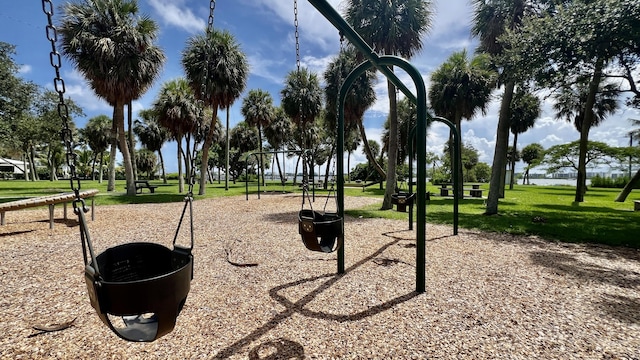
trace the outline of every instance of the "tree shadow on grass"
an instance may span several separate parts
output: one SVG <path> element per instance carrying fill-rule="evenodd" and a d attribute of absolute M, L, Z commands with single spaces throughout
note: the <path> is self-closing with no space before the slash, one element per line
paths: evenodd
<path fill-rule="evenodd" d="M 394 298 L 365 310 L 351 314 L 333 314 L 320 311 L 313 311 L 306 308 L 316 297 L 342 279 L 345 275 L 366 263 L 372 261 L 390 247 L 408 239 L 392 236 L 392 231 L 382 235 L 392 237 L 393 241 L 387 243 L 370 255 L 357 262 L 345 270 L 345 274 L 325 274 L 290 282 L 273 288 L 268 292 L 271 297 L 285 307 L 283 311 L 273 316 L 269 321 L 246 336 L 218 352 L 214 359 L 225 359 L 237 353 L 252 342 L 263 336 L 296 313 L 306 317 L 343 322 L 360 320 L 388 310 L 419 295 L 414 291 Z M 254 356 L 264 347 L 273 347 L 279 352 L 286 353 L 293 351 L 295 356 L 304 356 L 304 347 L 298 343 L 288 340 L 278 343 L 266 342 L 249 351 L 250 356 Z M 279 292 L 286 289 L 299 286 L 326 278 L 327 280 L 297 301 L 293 302 Z"/>

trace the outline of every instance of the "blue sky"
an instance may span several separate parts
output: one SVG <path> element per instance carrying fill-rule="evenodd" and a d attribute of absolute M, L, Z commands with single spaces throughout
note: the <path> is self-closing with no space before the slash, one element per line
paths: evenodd
<path fill-rule="evenodd" d="M 295 68 L 295 57 L 293 1 L 273 0 L 221 0 L 216 5 L 214 27 L 228 30 L 235 36 L 249 60 L 251 73 L 245 92 L 259 88 L 270 92 L 276 104 L 280 103 L 280 93 L 285 75 Z M 138 0 L 142 12 L 156 21 L 160 28 L 158 44 L 165 52 L 167 59 L 159 81 L 141 98 L 134 102 L 134 117 L 138 110 L 150 107 L 163 82 L 184 75 L 179 60 L 187 39 L 194 34 L 204 31 L 209 13 L 209 2 L 204 0 Z M 15 60 L 21 67 L 21 77 L 52 90 L 53 70 L 49 63 L 50 46 L 45 35 L 46 16 L 42 13 L 41 2 L 31 1 L 14 1 L 0 13 L 0 40 L 17 46 Z M 472 8 L 469 0 L 434 0 L 433 27 L 424 40 L 423 51 L 410 60 L 424 76 L 428 88 L 430 75 L 452 52 L 464 49 L 471 53 L 478 43 L 471 38 L 469 30 L 472 16 Z M 305 0 L 298 0 L 301 64 L 321 74 L 339 49 L 339 32 Z M 462 139 L 476 148 L 480 154 L 480 161 L 492 163 L 501 90 L 496 90 L 487 112 L 462 123 Z M 545 148 L 579 139 L 579 133 L 565 120 L 556 120 L 549 100 L 545 100 L 542 114 L 533 129 L 519 136 L 518 148 L 537 141 Z M 95 97 L 80 74 L 64 58 L 62 72 L 68 95 L 85 110 L 86 118 L 75 119 L 78 126 L 83 127 L 87 119 L 100 114 L 111 116 L 112 110 L 105 102 Z M 628 146 L 629 118 L 640 119 L 640 111 L 621 106 L 619 111 L 590 132 L 590 139 L 606 142 L 614 146 Z M 379 141 L 388 109 L 385 78 L 380 75 L 376 87 L 378 102 L 364 115 L 368 139 Z M 435 125 L 429 132 L 427 142 L 428 150 L 440 154 L 448 132 L 444 125 Z M 175 143 L 168 143 L 163 150 L 168 172 L 177 171 L 175 156 Z M 231 108 L 230 119 L 232 126 L 243 120 L 239 110 L 242 98 Z M 357 151 L 351 157 L 351 165 L 367 161 L 361 151 Z M 332 6 L 342 13 L 343 1 L 329 0 Z M 399 74 L 400 78 L 410 83 L 406 74 Z M 62 5 L 63 1 L 53 1 L 56 6 Z M 226 114 L 219 113 L 223 120 Z"/>

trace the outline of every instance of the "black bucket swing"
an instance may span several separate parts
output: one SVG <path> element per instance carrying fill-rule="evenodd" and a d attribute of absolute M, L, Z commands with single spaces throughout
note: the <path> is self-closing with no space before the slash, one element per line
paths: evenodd
<path fill-rule="evenodd" d="M 52 20 L 54 8 L 51 0 L 42 0 L 43 9 L 48 19 L 46 30 L 47 38 L 51 44 L 50 61 L 56 72 L 54 80 L 55 89 L 59 97 L 58 112 L 63 124 L 62 136 L 66 149 L 66 159 L 70 172 L 70 183 L 76 197 L 73 203 L 74 212 L 78 217 L 85 269 L 85 280 L 91 304 L 95 309 L 101 320 L 117 335 L 126 341 L 148 342 L 153 341 L 170 332 L 174 329 L 177 317 L 185 304 L 193 274 L 193 258 L 192 251 L 194 243 L 193 222 L 193 188 L 195 176 L 195 170 L 193 164 L 189 180 L 189 186 L 184 206 L 173 241 L 173 250 L 158 244 L 146 242 L 132 242 L 109 248 L 96 256 L 84 214 L 89 210 L 80 196 L 80 179 L 76 173 L 76 157 L 70 124 L 68 108 L 64 101 L 65 85 L 60 75 L 61 57 L 56 48 L 57 32 Z M 190 243 L 188 247 L 176 244 L 179 232 L 188 208 L 190 219 Z M 211 26 L 215 2 L 212 0 L 209 26 Z M 192 158 L 195 159 L 196 149 L 195 144 Z"/>
<path fill-rule="evenodd" d="M 407 206 L 411 207 L 415 198 L 415 193 L 411 193 L 406 190 L 403 191 L 402 186 L 396 186 L 395 192 L 391 196 L 391 200 L 392 204 L 396 205 L 396 210 L 399 212 L 407 212 Z"/>
<path fill-rule="evenodd" d="M 153 341 L 172 331 L 176 323 L 176 319 L 183 307 L 190 289 L 190 283 L 193 277 L 193 230 L 191 234 L 191 243 L 189 247 L 177 246 L 176 241 L 187 207 L 189 208 L 192 229 L 193 229 L 192 198 L 189 193 L 185 199 L 185 205 L 173 243 L 173 250 L 159 244 L 144 242 L 127 243 L 110 248 L 96 256 L 91 242 L 82 211 L 78 211 L 83 245 L 85 266 L 85 280 L 91 303 L 102 321 L 115 333 L 123 339 L 130 341 L 146 342 Z"/>
<path fill-rule="evenodd" d="M 327 212 L 326 208 L 329 200 L 332 196 L 337 205 L 336 193 L 333 181 L 326 199 L 324 207 L 322 212 L 314 210 L 312 204 L 308 189 L 308 183 L 306 180 L 303 185 L 303 196 L 302 207 L 298 214 L 299 226 L 299 233 L 306 248 L 312 251 L 328 253 L 334 252 L 342 246 L 343 240 L 343 218 L 338 215 L 338 209 L 334 212 Z M 309 209 L 305 209 L 305 203 L 307 199 L 309 205 Z"/>

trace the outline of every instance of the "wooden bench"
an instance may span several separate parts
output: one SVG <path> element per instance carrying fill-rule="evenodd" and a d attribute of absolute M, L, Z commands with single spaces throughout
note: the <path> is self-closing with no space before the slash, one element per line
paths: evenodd
<path fill-rule="evenodd" d="M 156 188 L 159 186 L 154 185 L 150 185 L 148 181 L 146 180 L 136 180 L 135 183 L 136 193 L 141 194 L 143 189 L 145 188 L 149 189 L 150 193 L 154 193 Z"/>
<path fill-rule="evenodd" d="M 0 225 L 5 225 L 6 223 L 5 213 L 9 211 L 19 210 L 32 207 L 36 207 L 48 205 L 49 209 L 49 215 L 50 229 L 53 229 L 54 225 L 54 208 L 56 204 L 62 203 L 64 206 L 64 219 L 67 220 L 67 203 L 73 202 L 76 198 L 75 193 L 70 192 L 68 193 L 63 193 L 31 198 L 3 203 L 0 203 Z M 99 191 L 95 189 L 80 191 L 79 195 L 82 198 L 91 198 L 91 219 L 94 220 L 94 209 L 95 211 L 94 197 Z"/>
<path fill-rule="evenodd" d="M 634 211 L 640 211 L 640 200 L 634 200 Z"/>

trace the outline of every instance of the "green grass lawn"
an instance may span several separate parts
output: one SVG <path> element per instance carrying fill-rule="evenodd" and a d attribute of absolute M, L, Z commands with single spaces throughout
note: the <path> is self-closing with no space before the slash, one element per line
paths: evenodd
<path fill-rule="evenodd" d="M 484 216 L 484 200 L 475 198 L 461 199 L 459 207 L 459 227 L 519 235 L 537 235 L 546 239 L 567 242 L 585 242 L 618 245 L 640 248 L 640 212 L 633 212 L 633 199 L 640 199 L 640 191 L 635 189 L 624 203 L 617 203 L 613 201 L 620 190 L 590 188 L 583 203 L 573 204 L 575 188 L 567 186 L 532 186 L 516 185 L 514 189 L 505 191 L 505 198 L 499 201 L 499 215 Z M 179 194 L 177 180 L 164 184 L 158 180 L 149 183 L 159 186 L 152 195 L 146 188 L 141 195 L 130 197 L 125 195 L 125 181 L 121 180 L 116 182 L 116 191 L 107 193 L 106 181 L 100 184 L 96 181 L 81 181 L 82 189 L 99 189 L 96 205 L 183 201 L 184 194 Z M 46 181 L 30 182 L 14 180 L 0 182 L 0 203 L 30 197 L 70 191 L 70 183 L 66 181 Z M 375 184 L 363 190 L 359 187 L 345 187 L 345 194 L 351 196 L 372 196 L 380 198 L 380 203 L 361 209 L 346 209 L 348 214 L 356 216 L 407 219 L 409 214 L 391 210 L 383 211 L 379 210 L 382 200 L 383 191 Z M 427 221 L 431 223 L 453 224 L 453 199 L 433 196 L 427 207 Z M 229 190 L 225 190 L 224 182 L 207 185 L 206 196 L 195 195 L 196 199 L 245 194 L 245 182 L 229 183 Z M 260 189 L 275 192 L 300 192 L 299 187 L 290 185 L 284 187 L 273 182 Z M 252 182 L 249 188 L 249 201 L 257 201 L 257 182 Z M 427 186 L 430 193 L 439 193 L 436 186 Z M 323 197 L 327 193 L 317 189 L 317 195 Z M 483 187 L 486 196 L 488 184 Z"/>

